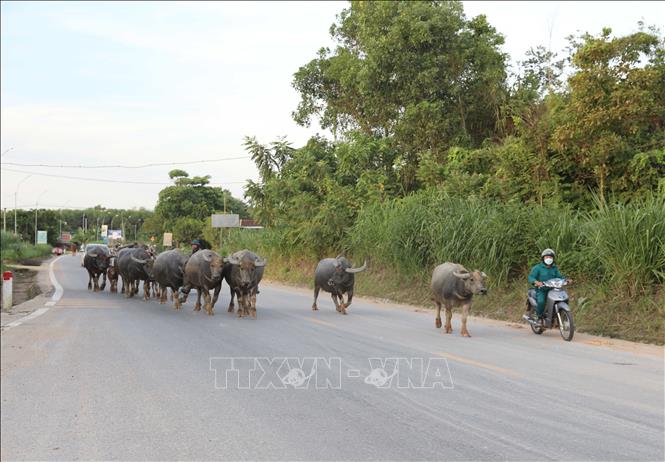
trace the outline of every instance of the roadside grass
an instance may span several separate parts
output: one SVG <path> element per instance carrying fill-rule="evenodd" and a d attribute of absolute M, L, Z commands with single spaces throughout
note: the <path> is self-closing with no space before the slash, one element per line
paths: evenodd
<path fill-rule="evenodd" d="M 0 231 L 0 252 L 1 270 L 4 271 L 8 265 L 25 262 L 29 260 L 42 258 L 51 255 L 51 245 L 35 245 L 22 241 L 11 233 Z"/>

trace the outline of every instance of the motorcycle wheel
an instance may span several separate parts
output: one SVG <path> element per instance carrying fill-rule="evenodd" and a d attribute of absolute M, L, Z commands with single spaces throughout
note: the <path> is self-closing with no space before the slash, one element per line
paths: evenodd
<path fill-rule="evenodd" d="M 571 341 L 574 335 L 575 329 L 572 314 L 568 311 L 564 310 L 560 310 L 558 314 L 559 314 L 561 322 L 559 322 L 559 330 L 562 337 L 565 341 Z"/>

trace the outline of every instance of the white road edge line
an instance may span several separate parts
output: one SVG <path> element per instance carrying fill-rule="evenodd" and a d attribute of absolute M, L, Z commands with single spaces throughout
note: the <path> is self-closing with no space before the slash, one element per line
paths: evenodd
<path fill-rule="evenodd" d="M 52 299 L 44 304 L 47 306 L 52 306 L 56 304 L 62 297 L 64 293 L 64 289 L 58 282 L 55 276 L 53 269 L 54 265 L 59 259 L 63 257 L 62 255 L 51 262 L 49 266 L 49 277 L 52 284 L 56 289 L 54 293 L 51 298 Z"/>
<path fill-rule="evenodd" d="M 64 293 L 63 287 L 58 283 L 53 270 L 54 263 L 63 256 L 59 256 L 49 264 L 49 277 L 52 284 L 56 289 L 50 300 L 43 305 L 50 307 L 55 305 L 62 297 Z M 49 311 L 50 308 L 39 308 L 32 313 L 8 324 L 4 327 L 6 331 L 10 328 L 17 327 L 25 322 L 38 317 Z"/>

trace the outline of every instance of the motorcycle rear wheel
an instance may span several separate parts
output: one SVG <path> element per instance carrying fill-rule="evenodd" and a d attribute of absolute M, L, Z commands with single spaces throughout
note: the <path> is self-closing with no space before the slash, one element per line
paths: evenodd
<path fill-rule="evenodd" d="M 568 311 L 564 310 L 560 310 L 558 314 L 560 316 L 559 329 L 561 336 L 565 341 L 571 341 L 573 338 L 575 330 L 572 314 Z"/>

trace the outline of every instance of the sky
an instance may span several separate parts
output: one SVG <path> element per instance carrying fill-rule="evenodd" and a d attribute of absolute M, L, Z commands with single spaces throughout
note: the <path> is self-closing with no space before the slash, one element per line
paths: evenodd
<path fill-rule="evenodd" d="M 318 48 L 333 45 L 328 29 L 347 2 L 5 2 L 1 2 L 1 73 L 0 98 L 1 208 L 27 208 L 80 208 L 98 205 L 111 208 L 154 207 L 160 190 L 169 184 L 168 171 L 179 167 L 193 175 L 211 175 L 211 183 L 228 189 L 237 197 L 242 197 L 244 181 L 258 178 L 257 170 L 242 146 L 245 136 L 254 136 L 264 144 L 286 135 L 296 148 L 317 132 L 326 135 L 314 122 L 310 128 L 298 126 L 290 117 L 300 98 L 291 85 L 294 71 L 315 57 Z M 468 18 L 482 13 L 506 38 L 504 49 L 515 64 L 531 46 L 543 45 L 557 52 L 566 46 L 565 37 L 578 32 L 597 33 L 607 25 L 619 36 L 635 31 L 639 20 L 665 28 L 665 2 L 491 2 L 463 1 Z M 9 163 L 133 167 L 146 164 L 183 163 L 142 168 L 63 168 L 13 165 Z M 208 159 L 230 159 L 212 163 L 196 163 Z"/>

